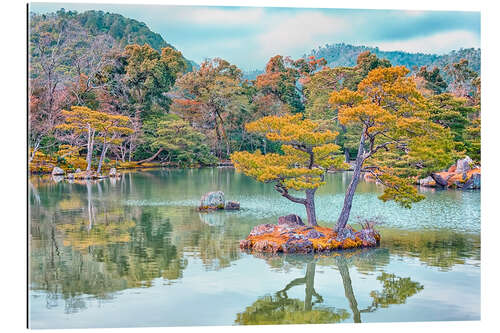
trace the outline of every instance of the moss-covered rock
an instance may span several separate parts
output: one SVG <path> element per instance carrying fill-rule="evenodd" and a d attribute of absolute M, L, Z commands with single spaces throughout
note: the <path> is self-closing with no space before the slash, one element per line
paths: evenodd
<path fill-rule="evenodd" d="M 378 245 L 380 241 L 380 235 L 369 225 L 364 226 L 359 232 L 348 226 L 341 232 L 337 233 L 331 228 L 317 226 L 313 227 L 291 223 L 281 224 L 265 224 L 259 225 L 253 228 L 248 237 L 240 242 L 240 249 L 257 252 L 278 253 L 278 252 L 289 253 L 302 253 L 327 252 L 335 250 L 349 249 L 367 247 L 374 247 Z"/>

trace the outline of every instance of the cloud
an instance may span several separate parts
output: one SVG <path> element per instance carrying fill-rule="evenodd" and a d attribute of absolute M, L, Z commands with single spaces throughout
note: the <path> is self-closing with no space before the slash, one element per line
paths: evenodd
<path fill-rule="evenodd" d="M 292 54 L 299 50 L 305 51 L 327 41 L 329 36 L 338 34 L 348 29 L 349 25 L 345 19 L 326 15 L 319 12 L 300 12 L 295 15 L 286 17 L 283 19 L 277 19 L 278 23 L 274 26 L 270 26 L 268 30 L 256 36 L 256 40 L 259 47 L 259 51 L 262 56 L 272 56 L 276 54 Z M 272 23 L 277 21 L 271 18 Z"/>
<path fill-rule="evenodd" d="M 378 46 L 381 50 L 388 51 L 395 51 L 397 50 L 410 52 L 433 53 L 441 54 L 461 48 L 468 48 L 472 47 L 476 48 L 480 48 L 480 39 L 478 35 L 470 31 L 462 30 L 454 30 L 411 39 L 374 42 L 366 43 L 367 45 L 374 46 Z"/>
<path fill-rule="evenodd" d="M 400 13 L 410 17 L 421 17 L 426 15 L 426 13 L 425 11 L 415 10 L 405 10 Z"/>
<path fill-rule="evenodd" d="M 383 50 L 400 50 L 412 52 L 445 53 L 455 49 L 480 46 L 480 12 L 375 10 L 260 7 L 159 6 L 154 5 L 83 4 L 59 3 L 32 3 L 29 9 L 38 12 L 52 12 L 62 7 L 80 11 L 91 9 L 103 10 L 116 13 L 145 22 L 152 31 L 160 33 L 166 41 L 181 50 L 185 56 L 199 62 L 206 58 L 221 57 L 245 69 L 263 68 L 268 59 L 276 54 L 287 55 L 297 58 L 322 45 L 341 42 L 357 45 L 377 46 Z"/>

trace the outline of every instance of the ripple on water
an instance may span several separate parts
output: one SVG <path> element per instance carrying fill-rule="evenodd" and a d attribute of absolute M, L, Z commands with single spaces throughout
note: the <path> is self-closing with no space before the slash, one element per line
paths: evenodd
<path fill-rule="evenodd" d="M 427 193 L 427 199 L 413 205 L 412 209 L 406 209 L 393 202 L 383 202 L 377 198 L 380 193 L 360 193 L 355 196 L 352 209 L 350 222 L 354 223 L 365 218 L 376 218 L 382 222 L 384 226 L 408 229 L 448 229 L 460 232 L 480 232 L 480 193 L 476 191 L 466 192 L 450 190 Z M 278 218 L 276 217 L 289 214 L 296 214 L 305 217 L 305 209 L 300 205 L 291 202 L 277 195 L 268 194 L 264 195 L 249 195 L 237 194 L 232 196 L 232 199 L 241 202 L 242 210 L 230 214 L 258 220 Z M 342 207 L 344 196 L 343 192 L 335 194 L 325 194 L 316 196 L 316 206 L 318 220 L 329 223 L 334 223 Z M 161 206 L 184 207 L 196 207 L 199 203 L 199 198 L 193 198 L 182 200 L 165 200 L 161 201 L 147 200 L 126 200 L 124 205 L 135 206 Z"/>

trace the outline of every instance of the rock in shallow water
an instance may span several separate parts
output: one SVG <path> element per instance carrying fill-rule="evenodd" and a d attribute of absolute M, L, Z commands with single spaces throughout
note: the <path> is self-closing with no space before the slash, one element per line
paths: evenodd
<path fill-rule="evenodd" d="M 225 205 L 224 194 L 222 191 L 216 191 L 214 192 L 209 192 L 203 195 L 200 202 L 200 209 L 223 209 Z"/>
<path fill-rule="evenodd" d="M 474 189 L 480 189 L 481 185 L 481 174 L 479 173 L 474 173 L 472 174 L 471 174 L 469 179 L 465 182 L 462 188 L 463 190 Z"/>
<path fill-rule="evenodd" d="M 422 186 L 428 187 L 432 187 L 436 186 L 436 182 L 434 180 L 431 176 L 429 176 L 425 178 L 419 180 L 419 185 Z"/>
<path fill-rule="evenodd" d="M 240 203 L 236 201 L 227 201 L 224 208 L 226 210 L 239 210 L 240 208 Z"/>

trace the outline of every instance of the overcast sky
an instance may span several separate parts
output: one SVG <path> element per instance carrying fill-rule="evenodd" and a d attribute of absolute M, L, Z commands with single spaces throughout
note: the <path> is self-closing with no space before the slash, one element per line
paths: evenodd
<path fill-rule="evenodd" d="M 458 48 L 480 47 L 480 12 L 368 10 L 283 8 L 227 7 L 203 7 L 144 5 L 33 3 L 29 6 L 31 11 L 39 13 L 53 12 L 61 8 L 80 12 L 92 9 L 117 13 L 146 23 L 151 30 L 161 34 L 164 39 L 181 51 L 186 57 L 199 63 L 206 58 L 221 57 L 245 70 L 262 69 L 269 58 L 277 54 L 288 55 L 296 58 L 322 45 L 342 42 L 357 45 L 377 46 L 383 50 L 401 50 L 405 51 L 442 54 Z"/>

